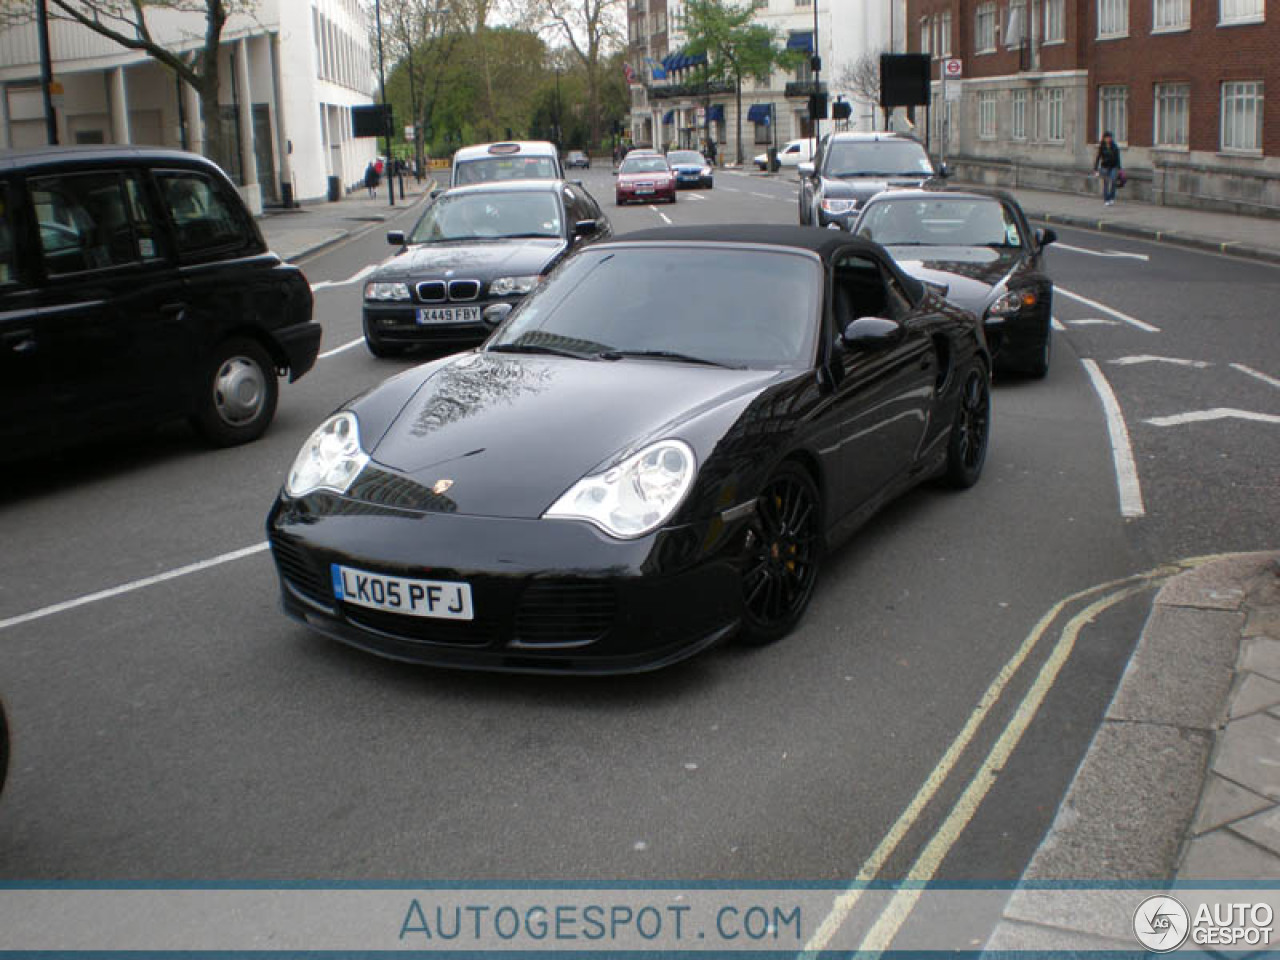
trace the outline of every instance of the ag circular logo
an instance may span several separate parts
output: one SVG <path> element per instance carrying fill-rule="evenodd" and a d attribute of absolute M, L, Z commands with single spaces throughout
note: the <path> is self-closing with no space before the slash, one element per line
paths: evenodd
<path fill-rule="evenodd" d="M 1146 949 L 1155 953 L 1165 953 L 1177 949 L 1187 939 L 1190 923 L 1190 917 L 1185 907 L 1175 898 L 1165 895 L 1155 895 L 1144 900 L 1136 910 L 1133 921 L 1134 932 L 1137 938 Z"/>

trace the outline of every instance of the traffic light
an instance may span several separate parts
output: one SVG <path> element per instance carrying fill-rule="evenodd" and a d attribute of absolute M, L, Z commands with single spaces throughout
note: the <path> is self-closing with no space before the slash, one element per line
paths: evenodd
<path fill-rule="evenodd" d="M 810 119 L 821 119 L 828 117 L 828 94 L 824 92 L 818 92 L 809 94 L 808 110 Z"/>

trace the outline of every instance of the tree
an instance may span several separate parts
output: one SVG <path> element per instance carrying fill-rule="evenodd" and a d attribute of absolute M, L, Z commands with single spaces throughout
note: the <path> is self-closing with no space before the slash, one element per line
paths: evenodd
<path fill-rule="evenodd" d="M 128 49 L 141 51 L 167 68 L 194 89 L 199 99 L 206 154 L 220 162 L 225 160 L 218 97 L 220 79 L 218 54 L 223 30 L 229 16 L 253 9 L 252 0 L 48 0 L 50 17 L 79 24 Z M 157 41 L 147 15 L 153 11 L 178 12 L 204 16 L 204 30 L 199 34 L 189 34 L 185 39 L 198 42 L 198 46 L 186 49 L 180 42 L 171 47 Z"/>
<path fill-rule="evenodd" d="M 414 153 L 420 169 L 424 164 L 423 148 L 427 129 L 432 125 L 432 114 L 457 43 L 463 18 L 461 7 L 446 0 L 387 0 L 383 5 L 386 51 L 407 73 L 406 84 L 409 103 L 409 116 L 414 127 Z"/>
<path fill-rule="evenodd" d="M 622 36 L 619 26 L 622 18 L 618 16 L 624 0 L 528 0 L 527 17 L 539 32 L 549 32 L 566 42 L 573 56 L 581 66 L 585 74 L 587 98 L 587 122 L 591 145 L 599 144 L 601 137 L 601 119 L 600 114 L 602 79 L 606 58 L 613 46 L 621 44 Z"/>
<path fill-rule="evenodd" d="M 753 22 L 752 6 L 737 7 L 726 0 L 687 0 L 684 7 L 684 28 L 687 39 L 685 50 L 690 55 L 706 54 L 707 58 L 707 79 L 730 83 L 734 86 L 737 112 L 736 135 L 736 155 L 740 162 L 744 154 L 742 139 L 742 80 L 748 76 L 762 80 L 767 79 L 775 67 L 792 68 L 803 55 L 775 47 L 773 33 L 767 26 Z"/>
<path fill-rule="evenodd" d="M 881 54 L 891 52 L 887 50 L 877 50 L 864 53 L 860 58 L 851 64 L 846 65 L 840 75 L 838 82 L 842 88 L 849 90 L 855 100 L 869 106 L 872 110 L 873 118 L 875 109 L 880 103 L 881 80 L 880 69 Z"/>

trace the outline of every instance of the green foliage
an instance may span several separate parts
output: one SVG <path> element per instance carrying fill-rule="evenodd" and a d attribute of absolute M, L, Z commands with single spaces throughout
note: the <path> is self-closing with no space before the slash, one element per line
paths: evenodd
<path fill-rule="evenodd" d="M 804 56 L 776 46 L 774 34 L 768 27 L 753 20 L 753 12 L 750 6 L 738 7 L 723 0 L 687 0 L 684 7 L 684 27 L 687 39 L 684 49 L 689 54 L 706 54 L 708 59 L 705 69 L 707 79 L 737 84 L 746 76 L 766 80 L 775 68 L 793 69 Z"/>

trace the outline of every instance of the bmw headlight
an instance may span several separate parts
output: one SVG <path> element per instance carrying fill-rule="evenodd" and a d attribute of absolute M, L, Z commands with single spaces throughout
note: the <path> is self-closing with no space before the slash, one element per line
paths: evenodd
<path fill-rule="evenodd" d="M 622 539 L 638 538 L 657 528 L 673 514 L 690 488 L 696 472 L 696 461 L 692 450 L 683 440 L 665 439 L 649 446 L 601 474 L 583 478 L 558 499 L 544 514 L 545 518 L 581 519 L 591 522 L 612 536 Z"/>
<path fill-rule="evenodd" d="M 492 295 L 501 296 L 520 294 L 528 294 L 537 286 L 541 279 L 538 275 L 500 277 L 491 282 L 489 290 Z"/>
<path fill-rule="evenodd" d="M 343 494 L 370 459 L 361 447 L 358 422 L 354 413 L 344 411 L 331 417 L 312 433 L 295 459 L 285 484 L 285 489 L 290 497 L 302 497 L 321 489 Z"/>
<path fill-rule="evenodd" d="M 989 316 L 1004 317 L 1013 316 L 1023 309 L 1034 307 L 1037 302 L 1037 296 L 1034 290 L 1016 290 L 1006 292 L 998 298 L 987 311 Z"/>
<path fill-rule="evenodd" d="M 854 199 L 824 198 L 821 200 L 821 207 L 824 212 L 832 214 L 842 214 L 850 212 L 856 209 L 858 200 Z"/>
<path fill-rule="evenodd" d="M 412 299 L 408 285 L 402 282 L 390 282 L 374 281 L 366 284 L 365 291 L 365 299 L 384 301 L 398 301 Z"/>

